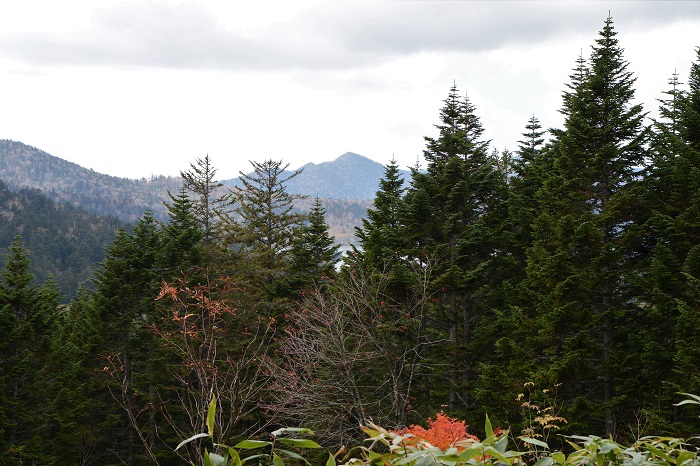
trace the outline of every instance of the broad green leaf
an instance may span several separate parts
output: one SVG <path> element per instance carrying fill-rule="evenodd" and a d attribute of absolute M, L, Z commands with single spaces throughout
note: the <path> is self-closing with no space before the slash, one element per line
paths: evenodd
<path fill-rule="evenodd" d="M 465 463 L 477 456 L 481 456 L 483 452 L 483 446 L 480 444 L 475 444 L 461 452 L 459 456 L 461 461 Z"/>
<path fill-rule="evenodd" d="M 377 437 L 381 435 L 381 432 L 378 431 L 365 426 L 360 426 L 360 429 L 371 438 L 373 438 Z"/>
<path fill-rule="evenodd" d="M 508 439 L 508 435 L 502 435 L 494 445 L 494 446 L 499 452 L 504 453 L 505 453 L 507 447 Z"/>
<path fill-rule="evenodd" d="M 669 455 L 665 452 L 661 450 L 660 449 L 650 445 L 648 445 L 647 448 L 648 450 L 664 460 L 670 464 L 672 461 Z"/>
<path fill-rule="evenodd" d="M 546 456 L 541 458 L 532 466 L 551 466 L 553 463 L 553 458 L 548 456 Z"/>
<path fill-rule="evenodd" d="M 312 440 L 306 439 L 297 439 L 285 438 L 281 438 L 276 441 L 284 444 L 291 445 L 301 448 L 321 448 L 319 444 Z"/>
<path fill-rule="evenodd" d="M 241 460 L 241 464 L 245 463 L 248 461 L 254 460 L 260 458 L 268 458 L 270 457 L 266 454 L 256 454 L 258 455 L 253 455 L 249 457 L 247 457 Z"/>
<path fill-rule="evenodd" d="M 485 433 L 487 438 L 491 438 L 494 435 L 492 426 L 490 421 L 488 415 L 486 415 L 485 428 Z"/>
<path fill-rule="evenodd" d="M 428 455 L 419 459 L 415 462 L 415 466 L 432 466 L 440 463 L 436 463 L 434 459 L 429 455 Z"/>
<path fill-rule="evenodd" d="M 329 453 L 329 457 L 327 461 L 325 466 L 337 466 L 336 460 L 334 456 L 333 455 Z"/>
<path fill-rule="evenodd" d="M 283 460 L 275 453 L 274 455 L 273 453 L 273 466 L 285 466 L 285 464 Z"/>
<path fill-rule="evenodd" d="M 230 456 L 231 458 L 231 466 L 241 466 L 242 464 L 240 457 L 240 456 L 237 451 L 233 448 L 225 445 L 219 444 L 215 445 L 225 449 Z"/>
<path fill-rule="evenodd" d="M 436 458 L 440 460 L 441 461 L 451 463 L 457 463 L 460 459 L 459 455 L 453 454 L 445 454 L 441 455 L 436 455 Z"/>
<path fill-rule="evenodd" d="M 272 443 L 268 441 L 248 440 L 243 440 L 234 446 L 234 448 L 243 449 L 254 449 L 272 445 Z"/>
<path fill-rule="evenodd" d="M 566 458 L 563 452 L 558 451 L 551 454 L 552 457 L 557 463 L 562 464 L 565 462 Z"/>
<path fill-rule="evenodd" d="M 543 448 L 548 450 L 549 446 L 544 442 L 536 439 L 525 437 L 519 437 L 519 439 L 526 443 L 535 445 Z"/>
<path fill-rule="evenodd" d="M 620 449 L 619 445 L 613 442 L 607 442 L 599 446 L 599 452 L 602 454 L 607 454 L 616 450 Z"/>
<path fill-rule="evenodd" d="M 676 459 L 676 465 L 680 466 L 684 463 L 695 458 L 696 454 L 692 452 L 688 451 L 683 451 L 678 454 L 678 455 Z"/>
<path fill-rule="evenodd" d="M 214 431 L 215 418 L 216 408 L 216 398 L 213 394 L 211 401 L 209 405 L 207 417 L 207 424 L 209 436 L 213 437 Z"/>
<path fill-rule="evenodd" d="M 508 462 L 508 458 L 503 454 L 498 451 L 494 448 L 493 447 L 489 447 L 484 449 L 484 454 L 500 460 L 503 462 L 507 463 Z"/>
<path fill-rule="evenodd" d="M 277 449 L 277 452 L 281 453 L 291 458 L 303 461 L 308 464 L 310 464 L 304 457 L 295 452 L 284 449 Z"/>
<path fill-rule="evenodd" d="M 200 433 L 180 442 L 176 448 L 176 450 L 188 443 L 199 438 L 208 437 L 209 437 L 209 434 L 205 433 Z"/>

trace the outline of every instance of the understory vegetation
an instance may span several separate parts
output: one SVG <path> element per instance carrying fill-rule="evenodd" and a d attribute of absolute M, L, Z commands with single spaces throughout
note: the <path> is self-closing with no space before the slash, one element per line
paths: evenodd
<path fill-rule="evenodd" d="M 684 85 L 674 72 L 660 101 L 660 118 L 651 121 L 634 96 L 634 81 L 610 18 L 606 19 L 588 57 L 578 56 L 563 94 L 564 127 L 545 131 L 536 117 L 530 117 L 516 152 L 491 150 L 473 103 L 453 85 L 442 105 L 434 134 L 425 138 L 424 166 L 413 167 L 410 180 L 403 180 L 396 162 L 388 162 L 371 209 L 355 233 L 359 244 L 342 257 L 330 234 L 320 198 L 303 214 L 293 207 L 303 199 L 285 188 L 294 175 L 282 161 L 252 162 L 252 171 L 233 190 L 223 190 L 210 157 L 195 160 L 182 174 L 185 184 L 169 197 L 166 222 L 146 212 L 130 231 L 120 228 L 90 286 L 64 306 L 51 279 L 35 286 L 20 231 L 0 275 L 0 464 L 296 464 L 514 464 L 699 464 L 692 438 L 700 432 L 698 398 L 700 390 L 700 48 Z"/>

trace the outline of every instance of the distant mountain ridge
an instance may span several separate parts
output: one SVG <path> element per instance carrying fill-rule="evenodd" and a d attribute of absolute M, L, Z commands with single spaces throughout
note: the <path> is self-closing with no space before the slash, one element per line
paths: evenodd
<path fill-rule="evenodd" d="M 350 200 L 373 200 L 378 189 L 379 181 L 384 175 L 385 166 L 368 158 L 352 152 L 347 152 L 334 160 L 317 164 L 309 163 L 301 167 L 302 173 L 288 181 L 287 188 L 289 192 L 327 199 Z M 233 186 L 240 182 L 238 178 L 222 181 L 226 186 Z M 402 171 L 405 180 L 409 180 L 410 172 Z"/>
<path fill-rule="evenodd" d="M 68 202 L 89 212 L 103 216 L 114 216 L 124 221 L 135 222 L 149 208 L 156 217 L 164 218 L 166 213 L 163 201 L 167 199 L 167 190 L 176 193 L 182 184 L 182 178 L 161 176 L 148 179 L 135 180 L 102 174 L 57 157 L 31 146 L 11 140 L 0 140 L 0 178 L 13 187 L 38 189 L 56 202 Z"/>
<path fill-rule="evenodd" d="M 128 179 L 102 174 L 57 157 L 31 146 L 11 140 L 0 140 L 0 180 L 4 180 L 14 190 L 22 188 L 37 189 L 56 202 L 67 203 L 91 213 L 102 216 L 112 216 L 132 224 L 149 209 L 158 220 L 166 220 L 168 212 L 163 202 L 169 202 L 168 191 L 176 195 L 184 181 L 179 177 L 154 176 L 149 179 Z M 302 173 L 287 182 L 287 190 L 292 193 L 321 198 L 327 211 L 326 220 L 337 242 L 354 242 L 354 227 L 359 225 L 371 205 L 384 172 L 384 166 L 363 156 L 348 151 L 333 161 L 320 163 L 309 163 L 301 167 Z M 305 212 L 310 208 L 311 202 L 300 202 L 297 207 Z M 221 181 L 228 187 L 235 186 L 239 178 Z M 408 172 L 404 172 L 405 178 L 410 178 Z"/>

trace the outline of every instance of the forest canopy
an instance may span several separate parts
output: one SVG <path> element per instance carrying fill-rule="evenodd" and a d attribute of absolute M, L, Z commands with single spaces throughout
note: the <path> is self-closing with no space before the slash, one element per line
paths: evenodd
<path fill-rule="evenodd" d="M 562 99 L 563 127 L 546 131 L 534 115 L 526 121 L 518 150 L 498 152 L 489 147 L 475 104 L 453 84 L 439 109 L 434 132 L 425 136 L 424 165 L 415 167 L 406 181 L 394 161 L 387 163 L 371 209 L 355 233 L 360 243 L 341 258 L 329 232 L 323 202 L 317 197 L 306 214 L 292 208 L 302 197 L 286 188 L 297 172 L 286 172 L 284 161 L 253 162 L 241 185 L 223 195 L 209 156 L 196 160 L 181 173 L 186 183 L 169 197 L 165 222 L 145 213 L 131 231 L 120 229 L 93 279 L 94 289 L 84 289 L 66 306 L 61 306 L 51 280 L 35 286 L 21 235 L 13 242 L 0 277 L 0 362 L 0 462 L 48 464 L 173 464 L 198 461 L 209 444 L 198 437 L 176 452 L 175 446 L 211 425 L 228 445 L 250 436 L 264 439 L 281 426 L 312 428 L 331 451 L 364 439 L 358 426 L 373 423 L 397 430 L 435 419 L 459 418 L 476 427 L 486 418 L 518 435 L 547 440 L 552 448 L 566 447 L 562 434 L 589 434 L 630 442 L 649 434 L 685 437 L 698 434 L 697 405 L 674 406 L 684 393 L 700 393 L 700 47 L 685 84 L 672 72 L 668 89 L 659 91 L 660 118 L 650 121 L 643 106 L 635 100 L 634 80 L 611 18 L 606 19 L 587 56 L 576 57 Z M 208 419 L 207 408 L 214 397 L 219 409 Z M 490 427 L 469 433 L 488 439 Z"/>

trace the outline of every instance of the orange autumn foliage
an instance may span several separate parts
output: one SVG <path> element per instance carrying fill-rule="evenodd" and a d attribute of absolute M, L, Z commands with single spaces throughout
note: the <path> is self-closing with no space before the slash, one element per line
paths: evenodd
<path fill-rule="evenodd" d="M 477 442 L 480 440 L 475 436 L 467 433 L 467 426 L 464 421 L 458 421 L 457 419 L 449 417 L 442 412 L 436 414 L 436 419 L 428 419 L 429 428 L 426 429 L 420 426 L 413 425 L 396 433 L 401 435 L 412 434 L 417 438 L 443 450 L 447 449 L 456 442 L 466 440 L 472 440 Z"/>

